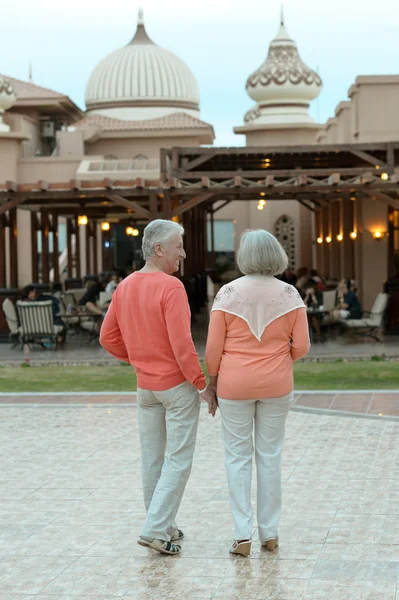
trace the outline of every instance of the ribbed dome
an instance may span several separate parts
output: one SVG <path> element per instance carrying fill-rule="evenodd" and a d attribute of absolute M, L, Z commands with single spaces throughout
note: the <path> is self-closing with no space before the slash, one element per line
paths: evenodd
<path fill-rule="evenodd" d="M 245 115 L 245 122 L 253 124 L 263 122 L 313 121 L 307 113 L 310 102 L 321 92 L 322 82 L 318 73 L 306 66 L 300 58 L 296 43 L 288 34 L 285 28 L 284 19 L 282 13 L 279 31 L 277 35 L 270 44 L 267 57 L 263 64 L 247 79 L 246 90 L 249 96 L 258 104 Z"/>
<path fill-rule="evenodd" d="M 142 11 L 140 11 L 136 34 L 128 45 L 109 54 L 96 66 L 90 77 L 86 90 L 86 105 L 88 110 L 105 109 L 124 107 L 168 107 L 198 110 L 199 106 L 199 91 L 195 78 L 185 63 L 173 53 L 154 44 L 148 36 L 145 30 L 142 17 Z"/>

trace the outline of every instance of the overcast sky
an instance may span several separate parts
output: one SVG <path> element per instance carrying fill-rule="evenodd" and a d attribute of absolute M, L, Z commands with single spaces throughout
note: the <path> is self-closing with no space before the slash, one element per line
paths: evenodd
<path fill-rule="evenodd" d="M 242 145 L 245 137 L 233 135 L 232 126 L 242 125 L 244 113 L 254 104 L 245 91 L 245 79 L 263 62 L 271 39 L 276 35 L 279 23 L 280 2 L 276 0 L 202 0 L 198 3 L 187 0 L 143 0 L 139 2 L 116 0 L 19 0 L 3 4 L 1 22 L 0 73 L 27 80 L 28 64 L 32 61 L 34 82 L 66 94 L 83 109 L 85 86 L 93 68 L 105 55 L 129 42 L 135 32 L 138 10 L 142 5 L 147 32 L 154 42 L 174 52 L 188 64 L 198 81 L 201 97 L 201 117 L 215 126 L 217 145 Z M 359 74 L 399 74 L 399 0 L 333 0 L 285 0 L 284 5 L 286 29 L 298 45 L 301 57 L 308 66 L 319 70 L 324 86 L 319 99 L 313 102 L 311 112 L 314 118 L 323 122 L 333 115 L 336 105 L 347 98 L 347 90 Z"/>

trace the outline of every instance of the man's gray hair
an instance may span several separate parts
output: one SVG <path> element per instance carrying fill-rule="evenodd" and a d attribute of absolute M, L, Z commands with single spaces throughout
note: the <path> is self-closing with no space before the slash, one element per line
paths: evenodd
<path fill-rule="evenodd" d="M 177 233 L 183 236 L 184 232 L 184 228 L 176 222 L 170 220 L 156 219 L 158 220 L 151 221 L 145 228 L 142 243 L 142 249 L 144 261 L 153 256 L 154 256 L 155 252 L 154 248 L 155 244 L 164 244 L 170 240 Z"/>
<path fill-rule="evenodd" d="M 285 251 L 279 242 L 272 234 L 265 230 L 261 229 L 245 231 L 241 238 L 237 259 L 238 266 L 241 272 L 246 275 L 255 274 L 259 274 L 275 276 L 284 272 L 288 265 L 288 258 Z"/>

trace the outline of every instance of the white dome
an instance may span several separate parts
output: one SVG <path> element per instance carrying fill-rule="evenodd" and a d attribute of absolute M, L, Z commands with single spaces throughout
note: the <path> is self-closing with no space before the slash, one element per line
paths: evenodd
<path fill-rule="evenodd" d="M 279 32 L 270 44 L 267 57 L 263 64 L 247 79 L 246 86 L 247 94 L 258 104 L 245 115 L 245 122 L 251 124 L 286 122 L 313 122 L 307 111 L 311 101 L 320 94 L 322 82 L 318 74 L 303 63 L 299 55 L 296 43 L 287 33 L 282 15 Z"/>
<path fill-rule="evenodd" d="M 136 34 L 128 45 L 113 52 L 107 56 L 96 66 L 89 79 L 86 90 L 86 109 L 104 112 L 104 109 L 115 109 L 153 107 L 173 109 L 187 109 L 191 111 L 199 111 L 199 92 L 197 82 L 187 65 L 175 54 L 154 44 L 146 33 L 140 12 Z"/>

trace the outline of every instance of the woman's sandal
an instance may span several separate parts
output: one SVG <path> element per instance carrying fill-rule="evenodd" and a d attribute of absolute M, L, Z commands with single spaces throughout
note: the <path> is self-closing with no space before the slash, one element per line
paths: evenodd
<path fill-rule="evenodd" d="M 150 542 L 151 541 L 141 538 L 137 539 L 138 544 L 156 550 L 162 554 L 173 555 L 179 554 L 181 550 L 181 546 L 178 545 L 171 542 L 158 539 L 154 539 Z"/>
<path fill-rule="evenodd" d="M 252 540 L 248 540 L 240 541 L 240 542 L 236 540 L 235 539 L 229 551 L 231 554 L 235 554 L 245 556 L 249 556 L 251 552 L 251 550 Z"/>
<path fill-rule="evenodd" d="M 267 551 L 272 552 L 277 548 L 278 548 L 278 538 L 272 538 L 262 543 L 262 547 L 266 549 Z"/>

